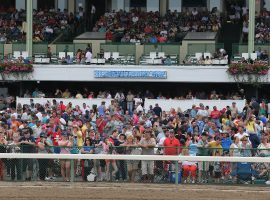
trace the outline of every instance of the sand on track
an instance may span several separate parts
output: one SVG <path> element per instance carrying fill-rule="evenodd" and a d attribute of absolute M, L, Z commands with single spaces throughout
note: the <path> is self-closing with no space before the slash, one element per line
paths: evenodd
<path fill-rule="evenodd" d="M 169 185 L 149 184 L 109 183 L 66 183 L 44 182 L 15 183 L 9 182 L 0 182 L 0 199 L 25 200 L 39 199 L 40 200 L 55 200 L 59 199 L 72 200 L 87 200 L 91 199 L 100 200 L 109 200 L 113 199 L 122 200 L 177 200 L 175 199 L 184 200 L 227 200 L 266 200 L 270 199 L 270 187 L 257 187 L 253 185 L 243 186 L 225 186 L 203 185 Z"/>

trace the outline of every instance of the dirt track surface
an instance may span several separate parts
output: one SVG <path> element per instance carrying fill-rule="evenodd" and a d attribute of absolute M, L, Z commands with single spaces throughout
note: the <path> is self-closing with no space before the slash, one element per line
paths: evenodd
<path fill-rule="evenodd" d="M 245 186 L 223 186 L 201 185 L 162 185 L 140 184 L 132 184 L 124 183 L 120 184 L 110 183 L 41 183 L 39 182 L 23 183 L 0 182 L 0 199 L 25 200 L 30 200 L 34 199 L 43 200 L 55 200 L 59 199 L 72 200 L 87 200 L 91 199 L 100 200 L 157 200 L 175 200 L 179 199 L 184 200 L 222 200 L 226 199 L 231 200 L 268 200 L 270 197 L 270 187 L 256 187 L 251 185 Z"/>

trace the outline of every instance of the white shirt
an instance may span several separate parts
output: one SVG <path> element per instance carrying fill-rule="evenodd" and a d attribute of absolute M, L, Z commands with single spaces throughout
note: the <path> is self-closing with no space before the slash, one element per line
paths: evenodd
<path fill-rule="evenodd" d="M 249 31 L 248 27 L 243 27 L 242 32 L 244 33 L 248 33 Z"/>
<path fill-rule="evenodd" d="M 93 5 L 92 4 L 91 10 L 91 14 L 95 14 L 96 10 L 95 6 Z"/>
<path fill-rule="evenodd" d="M 92 57 L 92 53 L 89 51 L 88 50 L 85 56 L 86 58 L 85 62 L 90 63 L 91 63 Z"/>
<path fill-rule="evenodd" d="M 30 119 L 30 118 L 27 113 L 28 112 L 24 112 L 21 117 L 21 120 L 26 121 Z"/>
<path fill-rule="evenodd" d="M 42 120 L 42 116 L 41 112 L 38 112 L 36 115 L 40 121 Z"/>
<path fill-rule="evenodd" d="M 82 108 L 81 111 L 84 116 L 86 113 L 86 111 L 90 111 L 90 108 L 88 107 L 84 108 Z"/>
<path fill-rule="evenodd" d="M 248 137 L 249 135 L 245 132 L 241 134 L 239 133 L 235 134 L 234 138 L 235 137 L 238 137 L 240 141 L 244 136 Z"/>
<path fill-rule="evenodd" d="M 199 111 L 198 109 L 197 115 L 204 116 L 202 117 L 207 117 L 209 114 L 207 110 L 204 110 L 200 109 Z"/>
<path fill-rule="evenodd" d="M 137 112 L 141 112 L 139 111 L 143 112 L 143 108 L 141 104 L 139 104 L 136 109 Z"/>

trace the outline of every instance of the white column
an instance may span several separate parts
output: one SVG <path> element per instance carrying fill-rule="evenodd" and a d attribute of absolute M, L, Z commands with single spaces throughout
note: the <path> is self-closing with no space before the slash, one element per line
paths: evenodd
<path fill-rule="evenodd" d="M 62 12 L 65 8 L 66 10 L 68 6 L 67 5 L 67 0 L 57 0 L 57 5 L 56 9 L 60 9 Z"/>
<path fill-rule="evenodd" d="M 172 12 L 176 10 L 178 11 L 176 12 L 181 12 L 182 4 L 182 0 L 169 0 L 169 8 L 168 9 L 172 11 Z"/>
<path fill-rule="evenodd" d="M 68 11 L 69 13 L 73 13 L 74 15 L 75 7 L 75 0 L 68 0 Z"/>
<path fill-rule="evenodd" d="M 33 9 L 37 10 L 37 0 L 33 0 Z"/>
<path fill-rule="evenodd" d="M 120 10 L 124 10 L 125 6 L 125 1 L 123 0 L 112 0 L 112 10 L 119 11 Z"/>
<path fill-rule="evenodd" d="M 218 7 L 216 8 L 220 11 L 222 11 L 223 6 L 222 3 L 223 3 L 222 0 L 209 0 L 209 3 L 208 8 L 210 12 L 214 7 Z"/>
<path fill-rule="evenodd" d="M 161 16 L 164 16 L 166 13 L 168 9 L 167 6 L 167 2 L 168 4 L 167 0 L 160 0 L 159 5 L 159 9 Z"/>
<path fill-rule="evenodd" d="M 16 0 L 15 5 L 16 9 L 19 10 L 23 9 L 24 11 L 26 8 L 26 4 L 25 0 Z"/>
<path fill-rule="evenodd" d="M 153 11 L 154 12 L 159 11 L 159 0 L 147 0 L 147 12 Z"/>
<path fill-rule="evenodd" d="M 124 10 L 127 12 L 131 11 L 130 10 L 130 0 L 124 0 Z"/>

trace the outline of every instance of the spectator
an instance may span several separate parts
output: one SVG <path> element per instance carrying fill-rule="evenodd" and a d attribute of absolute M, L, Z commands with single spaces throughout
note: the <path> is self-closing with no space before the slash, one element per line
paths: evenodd
<path fill-rule="evenodd" d="M 68 136 L 66 132 L 63 132 L 62 134 L 62 138 L 58 143 L 58 144 L 61 149 L 60 154 L 68 154 L 70 153 L 70 149 L 73 145 L 73 138 L 71 137 L 68 138 Z M 60 159 L 61 165 L 61 173 L 63 180 L 63 181 L 68 182 L 70 181 L 70 160 L 66 159 L 62 159 L 61 161 Z"/>
<path fill-rule="evenodd" d="M 22 129 L 23 136 L 19 139 L 19 141 L 22 154 L 23 153 L 34 153 L 35 140 L 33 136 L 30 133 L 30 132 L 29 128 L 26 128 Z M 26 171 L 26 181 L 31 181 L 33 169 L 33 159 L 29 158 L 31 159 L 23 159 L 23 170 L 24 174 Z"/>
<path fill-rule="evenodd" d="M 156 144 L 155 140 L 152 136 L 152 132 L 147 130 L 144 133 L 144 138 L 141 139 L 140 143 L 140 147 L 142 147 L 142 155 L 153 155 L 154 153 L 154 148 Z M 145 182 L 150 181 L 148 182 L 153 182 L 154 180 L 154 161 L 142 161 L 142 171 L 143 181 Z"/>
<path fill-rule="evenodd" d="M 91 172 L 91 171 L 94 166 L 94 164 L 93 160 L 87 159 L 88 160 L 83 160 L 83 180 L 86 181 L 87 181 L 87 177 Z M 94 152 L 94 147 L 92 145 L 91 140 L 88 136 L 85 140 L 85 142 L 81 150 L 81 153 L 84 154 L 93 154 Z"/>

